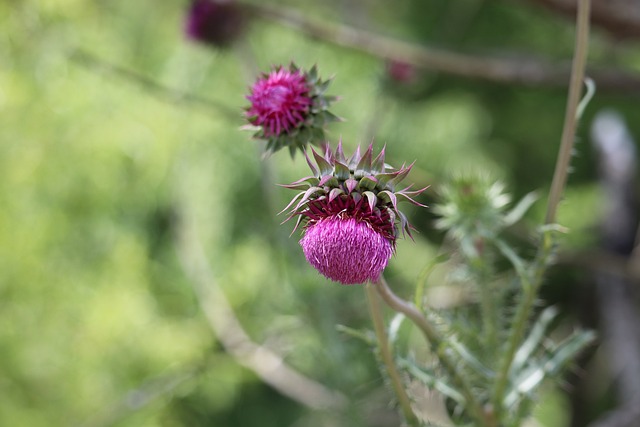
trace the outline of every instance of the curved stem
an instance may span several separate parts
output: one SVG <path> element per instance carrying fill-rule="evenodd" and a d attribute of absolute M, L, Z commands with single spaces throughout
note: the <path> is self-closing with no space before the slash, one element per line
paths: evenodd
<path fill-rule="evenodd" d="M 394 310 L 402 313 L 414 323 L 423 333 L 444 368 L 465 398 L 469 414 L 475 421 L 477 426 L 494 426 L 490 422 L 481 405 L 473 393 L 471 386 L 466 379 L 457 368 L 456 363 L 450 356 L 446 348 L 444 340 L 439 333 L 434 325 L 424 316 L 420 312 L 415 306 L 397 296 L 389 287 L 384 277 L 381 276 L 374 286 L 384 301 Z"/>
<path fill-rule="evenodd" d="M 410 426 L 417 427 L 421 424 L 411 408 L 411 403 L 394 362 L 392 352 L 389 346 L 389 342 L 384 323 L 382 311 L 376 294 L 373 285 L 366 285 L 366 289 L 370 312 L 372 319 L 378 343 L 378 347 L 382 361 L 387 371 L 390 381 L 395 393 L 405 419 Z"/>

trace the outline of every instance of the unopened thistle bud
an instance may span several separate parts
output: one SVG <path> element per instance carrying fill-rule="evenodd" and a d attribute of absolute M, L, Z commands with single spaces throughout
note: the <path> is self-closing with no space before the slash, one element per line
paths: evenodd
<path fill-rule="evenodd" d="M 410 234 L 411 228 L 406 216 L 396 207 L 401 197 L 416 205 L 423 206 L 410 197 L 421 194 L 425 189 L 410 191 L 411 186 L 396 191 L 396 187 L 410 172 L 412 165 L 394 169 L 384 163 L 384 149 L 374 159 L 372 145 L 361 155 L 360 146 L 348 160 L 345 156 L 340 142 L 334 153 L 327 144 L 324 156 L 312 150 L 315 163 L 305 154 L 313 175 L 284 186 L 293 189 L 302 190 L 284 210 L 291 209 L 289 218 L 298 216 L 296 228 L 303 223 L 304 235 L 300 242 L 307 261 L 327 278 L 345 284 L 355 284 L 378 280 L 395 249 L 396 240 L 400 232 Z"/>
<path fill-rule="evenodd" d="M 252 104 L 246 108 L 245 116 L 251 125 L 251 129 L 258 129 L 253 137 L 267 141 L 266 152 L 271 153 L 288 146 L 292 157 L 297 149 L 303 150 L 309 143 L 319 145 L 325 141 L 325 132 L 324 128 L 327 123 L 341 120 L 328 111 L 329 105 L 337 99 L 324 94 L 329 85 L 331 80 L 322 81 L 317 74 L 317 70 L 314 65 L 308 73 L 292 64 L 288 68 L 280 67 L 275 67 L 270 73 L 261 75 L 254 84 L 247 98 Z"/>

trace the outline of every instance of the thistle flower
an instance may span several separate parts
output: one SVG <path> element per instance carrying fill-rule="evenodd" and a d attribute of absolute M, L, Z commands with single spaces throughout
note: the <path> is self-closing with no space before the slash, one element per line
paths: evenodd
<path fill-rule="evenodd" d="M 323 95 L 331 80 L 322 81 L 317 74 L 317 70 L 314 65 L 308 73 L 291 64 L 288 69 L 279 66 L 274 68 L 269 74 L 262 74 L 251 88 L 251 92 L 246 98 L 252 103 L 246 110 L 245 115 L 250 124 L 258 129 L 254 137 L 267 141 L 266 152 L 275 152 L 284 147 L 289 147 L 292 157 L 297 149 L 303 150 L 308 143 L 319 144 L 325 140 L 324 125 L 329 122 L 341 120 L 327 110 L 336 97 Z"/>
<path fill-rule="evenodd" d="M 397 207 L 399 196 L 418 206 L 424 206 L 411 198 L 427 189 L 410 191 L 411 186 L 396 191 L 396 187 L 409 173 L 413 164 L 395 170 L 384 163 L 385 148 L 374 159 L 372 145 L 363 153 L 357 148 L 352 157 L 346 158 L 340 141 L 334 153 L 327 144 L 323 157 L 312 149 L 315 166 L 305 151 L 305 156 L 313 174 L 284 187 L 301 191 L 284 210 L 291 209 L 289 218 L 299 216 L 294 232 L 300 224 L 304 224 L 304 235 L 300 242 L 307 261 L 327 278 L 345 284 L 355 284 L 378 280 L 395 250 L 395 244 L 400 232 L 411 235 L 411 227 L 405 215 Z"/>
<path fill-rule="evenodd" d="M 191 4 L 185 20 L 185 35 L 192 40 L 212 45 L 219 48 L 223 48 L 228 46 L 234 41 L 244 32 L 246 21 L 246 16 L 240 6 L 230 1 L 218 0 L 194 0 Z"/>

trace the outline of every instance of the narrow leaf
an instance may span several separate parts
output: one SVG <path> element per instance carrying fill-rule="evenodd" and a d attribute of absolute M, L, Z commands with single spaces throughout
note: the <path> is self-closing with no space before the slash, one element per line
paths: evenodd
<path fill-rule="evenodd" d="M 518 203 L 504 218 L 504 222 L 506 226 L 512 225 L 519 221 L 529 209 L 537 200 L 538 196 L 535 192 L 531 192 L 524 196 Z"/>
<path fill-rule="evenodd" d="M 541 346 L 542 342 L 547 334 L 549 328 L 554 319 L 558 316 L 559 312 L 555 306 L 550 306 L 542 311 L 536 320 L 527 338 L 526 339 L 517 351 L 512 362 L 512 372 L 517 373 L 525 364 L 536 350 Z"/>
<path fill-rule="evenodd" d="M 399 330 L 406 317 L 403 313 L 396 313 L 392 319 L 389 325 L 388 334 L 389 343 L 393 344 L 396 342 Z"/>
<path fill-rule="evenodd" d="M 502 254 L 510 261 L 523 283 L 528 283 L 529 278 L 525 263 L 515 252 L 510 246 L 503 241 L 497 238 L 492 240 L 495 245 Z"/>
<path fill-rule="evenodd" d="M 471 352 L 466 346 L 459 342 L 454 339 L 448 340 L 448 344 L 468 366 L 484 377 L 487 378 L 492 378 L 496 375 L 492 370 L 483 365 Z"/>
<path fill-rule="evenodd" d="M 368 330 L 360 330 L 348 327 L 348 326 L 338 324 L 336 326 L 336 330 L 344 334 L 360 340 L 371 346 L 376 346 L 376 340 L 374 335 L 372 331 Z"/>
<path fill-rule="evenodd" d="M 455 401 L 459 404 L 465 406 L 466 401 L 462 394 L 455 389 L 456 388 L 450 385 L 441 378 L 436 377 L 436 375 L 419 367 L 413 362 L 407 359 L 400 358 L 398 361 L 398 366 L 405 369 L 414 377 L 428 387 L 438 390 L 439 392 Z"/>

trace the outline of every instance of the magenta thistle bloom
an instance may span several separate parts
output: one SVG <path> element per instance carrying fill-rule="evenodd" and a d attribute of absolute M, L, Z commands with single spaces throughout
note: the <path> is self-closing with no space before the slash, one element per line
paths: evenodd
<path fill-rule="evenodd" d="M 322 274 L 329 279 L 345 284 L 362 283 L 371 280 L 376 281 L 384 269 L 393 252 L 392 243 L 369 225 L 366 221 L 361 221 L 351 218 L 328 217 L 307 228 L 304 236 L 300 242 L 308 262 Z"/>
<path fill-rule="evenodd" d="M 289 68 L 276 67 L 268 74 L 262 74 L 256 81 L 247 97 L 251 104 L 246 110 L 245 115 L 250 124 L 259 129 L 254 137 L 267 140 L 266 152 L 274 152 L 288 145 L 292 156 L 296 149 L 302 149 L 309 143 L 319 144 L 324 141 L 324 124 L 339 119 L 328 111 L 328 107 L 337 98 L 323 95 L 331 80 L 322 81 L 317 75 L 317 71 L 315 66 L 307 73 L 291 64 Z"/>
<path fill-rule="evenodd" d="M 185 34 L 190 39 L 212 45 L 216 47 L 227 47 L 241 35 L 245 28 L 246 19 L 244 12 L 241 7 L 231 1 L 217 0 L 193 0 L 187 14 L 185 22 Z"/>
<path fill-rule="evenodd" d="M 395 170 L 384 163 L 385 149 L 373 160 L 371 144 L 362 155 L 359 146 L 351 158 L 346 160 L 340 142 L 334 154 L 327 145 L 324 157 L 312 150 L 317 166 L 306 156 L 314 175 L 284 186 L 293 189 L 302 190 L 284 210 L 291 208 L 289 219 L 298 215 L 297 227 L 304 223 L 304 235 L 300 242 L 308 262 L 327 278 L 345 284 L 354 284 L 378 280 L 395 249 L 395 242 L 401 230 L 410 235 L 411 227 L 405 215 L 397 209 L 398 198 L 402 197 L 418 206 L 425 206 L 410 198 L 421 193 L 426 189 L 410 191 L 411 186 L 398 190 L 394 189 L 410 172 L 412 165 Z"/>

